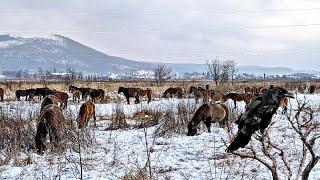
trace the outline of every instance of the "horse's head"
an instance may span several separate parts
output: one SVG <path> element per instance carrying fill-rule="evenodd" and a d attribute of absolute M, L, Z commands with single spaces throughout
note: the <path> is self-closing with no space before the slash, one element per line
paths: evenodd
<path fill-rule="evenodd" d="M 120 92 L 124 93 L 125 88 L 123 87 L 119 87 L 118 90 L 118 94 L 122 93 Z"/>
<path fill-rule="evenodd" d="M 69 92 L 73 92 L 75 89 L 75 87 L 71 85 L 70 87 L 69 85 Z"/>
<path fill-rule="evenodd" d="M 189 122 L 188 127 L 188 131 L 187 135 L 189 136 L 193 136 L 196 135 L 197 131 L 197 126 L 194 125 L 193 122 Z"/>

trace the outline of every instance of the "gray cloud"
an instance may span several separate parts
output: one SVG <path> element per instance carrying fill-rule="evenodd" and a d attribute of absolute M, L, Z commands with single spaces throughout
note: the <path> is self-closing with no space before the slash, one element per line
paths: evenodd
<path fill-rule="evenodd" d="M 239 64 L 251 65 L 280 66 L 292 67 L 298 69 L 318 69 L 320 64 L 318 60 L 320 52 L 316 50 L 319 46 L 320 34 L 316 19 L 320 17 L 320 2 L 314 1 L 293 0 L 275 1 L 250 0 L 245 2 L 232 0 L 224 1 L 179 1 L 165 0 L 159 1 L 119 0 L 115 1 L 95 0 L 90 1 L 80 0 L 67 1 L 63 0 L 47 1 L 28 0 L 30 1 L 5 0 L 0 7 L 0 33 L 10 33 L 22 35 L 35 35 L 40 36 L 46 34 L 55 33 L 65 35 L 89 46 L 112 55 L 144 61 L 154 61 L 203 63 L 207 59 L 216 56 L 238 60 Z M 293 25 L 307 25 L 305 26 L 291 26 Z"/>

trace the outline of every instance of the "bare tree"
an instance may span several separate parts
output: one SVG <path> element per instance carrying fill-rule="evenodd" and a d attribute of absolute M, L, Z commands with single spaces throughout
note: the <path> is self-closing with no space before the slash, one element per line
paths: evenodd
<path fill-rule="evenodd" d="M 223 83 L 229 81 L 230 77 L 232 81 L 233 82 L 235 74 L 236 74 L 237 70 L 236 66 L 236 62 L 232 60 L 221 60 L 216 57 L 212 60 L 206 60 L 206 64 L 208 68 L 208 70 L 216 84 L 217 86 L 219 83 Z"/>
<path fill-rule="evenodd" d="M 171 75 L 172 69 L 162 62 L 160 62 L 154 69 L 154 77 L 157 82 L 158 87 L 159 86 L 165 81 L 171 78 Z"/>
<path fill-rule="evenodd" d="M 220 60 L 217 58 L 216 58 L 212 60 L 206 60 L 206 65 L 208 66 L 208 70 L 216 84 L 217 85 L 218 85 L 221 77 L 221 71 L 222 73 L 221 64 L 221 60 Z"/>

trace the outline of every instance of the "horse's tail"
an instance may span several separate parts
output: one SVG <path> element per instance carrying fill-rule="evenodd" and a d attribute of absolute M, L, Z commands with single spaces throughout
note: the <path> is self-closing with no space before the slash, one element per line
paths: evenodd
<path fill-rule="evenodd" d="M 77 119 L 78 126 L 80 129 L 84 127 L 86 124 L 86 122 L 82 122 L 82 121 L 86 121 L 86 118 L 84 117 L 86 113 L 86 104 L 85 104 L 81 105 L 81 106 L 79 110 L 79 113 Z"/>
<path fill-rule="evenodd" d="M 148 103 L 151 101 L 152 97 L 152 90 L 148 88 L 147 90 L 148 92 Z"/>
<path fill-rule="evenodd" d="M 224 118 L 220 123 L 225 126 L 226 124 L 229 130 L 229 120 L 230 112 L 228 106 L 224 103 L 217 103 L 222 106 L 226 112 L 226 116 Z"/>

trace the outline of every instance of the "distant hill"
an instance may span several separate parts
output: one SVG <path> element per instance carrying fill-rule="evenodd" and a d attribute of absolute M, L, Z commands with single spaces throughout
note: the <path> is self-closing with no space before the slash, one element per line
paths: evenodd
<path fill-rule="evenodd" d="M 79 72 L 101 74 L 113 73 L 122 74 L 126 72 L 132 72 L 144 70 L 152 70 L 156 63 L 151 63 L 136 61 L 119 57 L 107 55 L 64 36 L 58 35 L 53 35 L 49 37 L 38 37 L 30 38 L 18 37 L 7 35 L 0 35 L 0 71 L 9 70 L 21 70 L 36 71 L 40 68 L 44 70 L 53 70 L 54 68 L 58 71 L 64 71 L 69 67 Z M 299 72 L 307 73 L 304 71 L 298 71 L 288 68 L 278 67 L 246 66 L 240 66 L 238 72 L 258 75 L 267 74 L 291 74 Z M 177 73 L 192 72 L 202 72 L 206 71 L 206 65 L 202 64 L 188 64 L 168 63 Z M 316 72 L 306 72 L 309 73 L 318 73 Z"/>

